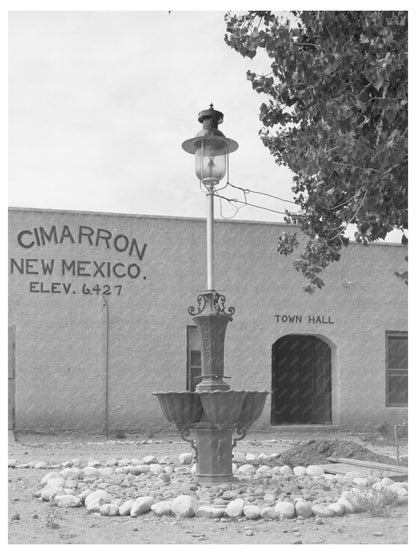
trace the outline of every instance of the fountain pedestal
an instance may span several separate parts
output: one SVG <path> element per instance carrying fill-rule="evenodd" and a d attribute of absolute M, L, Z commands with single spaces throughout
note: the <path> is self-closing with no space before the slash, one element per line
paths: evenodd
<path fill-rule="evenodd" d="M 234 308 L 230 307 L 226 310 L 224 306 L 225 298 L 213 289 L 197 296 L 198 308 L 190 307 L 188 311 L 197 326 L 202 338 L 202 370 L 201 381 L 196 387 L 195 392 L 169 393 L 156 393 L 166 418 L 177 425 L 183 439 L 190 442 L 196 453 L 196 476 L 200 485 L 210 485 L 232 481 L 232 452 L 235 442 L 243 438 L 247 430 L 260 415 L 263 409 L 268 392 L 248 391 L 233 391 L 224 380 L 224 353 L 225 333 L 227 325 L 232 319 Z M 234 431 L 241 435 L 233 440 Z M 189 439 L 191 432 L 195 439 Z"/>
<path fill-rule="evenodd" d="M 200 485 L 211 485 L 229 482 L 233 480 L 232 467 L 232 429 L 218 430 L 212 425 L 209 427 L 195 427 L 194 431 L 196 438 L 197 455 L 196 472 L 196 476 Z"/>

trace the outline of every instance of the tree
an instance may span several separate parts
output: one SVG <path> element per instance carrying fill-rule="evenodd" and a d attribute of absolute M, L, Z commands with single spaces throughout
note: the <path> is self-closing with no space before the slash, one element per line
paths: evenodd
<path fill-rule="evenodd" d="M 407 228 L 408 121 L 407 12 L 353 11 L 292 12 L 290 17 L 263 11 L 252 11 L 242 15 L 226 14 L 226 43 L 243 56 L 252 58 L 262 49 L 271 61 L 271 73 L 263 75 L 248 71 L 247 78 L 256 92 L 267 95 L 267 102 L 261 103 L 259 116 L 263 126 L 259 134 L 277 163 L 287 166 L 294 174 L 294 202 L 300 207 L 297 213 L 287 211 L 285 222 L 298 224 L 307 239 L 303 252 L 293 265 L 309 280 L 304 290 L 311 292 L 324 285 L 320 273 L 331 263 L 340 259 L 342 250 L 349 242 L 346 233 L 348 224 L 356 224 L 355 240 L 365 245 L 386 237 L 387 233 L 398 228 L 403 232 L 402 243 L 408 243 L 404 232 Z M 299 245 L 296 233 L 285 233 L 278 238 L 277 252 L 291 255 Z"/>

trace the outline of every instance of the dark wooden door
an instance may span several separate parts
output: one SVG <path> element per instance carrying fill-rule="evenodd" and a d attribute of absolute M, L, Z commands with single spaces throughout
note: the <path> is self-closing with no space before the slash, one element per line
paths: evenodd
<path fill-rule="evenodd" d="M 272 354 L 272 405 L 271 424 L 292 423 L 309 423 L 322 424 L 331 422 L 331 350 L 327 344 L 315 336 L 297 335 L 289 335 L 281 338 L 273 345 Z"/>

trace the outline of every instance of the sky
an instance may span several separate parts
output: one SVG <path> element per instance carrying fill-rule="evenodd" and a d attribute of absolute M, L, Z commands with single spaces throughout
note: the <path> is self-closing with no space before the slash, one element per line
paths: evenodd
<path fill-rule="evenodd" d="M 238 187 L 264 192 L 291 199 L 292 174 L 288 169 L 277 166 L 257 134 L 261 126 L 258 116 L 260 104 L 266 99 L 255 92 L 246 78 L 247 69 L 268 71 L 265 59 L 245 60 L 224 42 L 225 26 L 223 11 L 173 11 L 129 12 L 72 11 L 66 12 L 13 12 L 9 14 L 9 206 L 180 216 L 204 217 L 206 212 L 205 200 L 194 172 L 194 158 L 181 149 L 182 142 L 199 132 L 198 113 L 211 103 L 224 114 L 223 133 L 240 143 L 237 152 L 230 155 L 230 182 Z M 239 219 L 282 221 L 283 215 L 243 206 L 235 217 Z M 250 193 L 248 202 L 283 212 L 290 204 Z M 220 206 L 217 198 L 216 216 L 233 217 L 236 209 L 224 200 Z M 242 192 L 228 188 L 221 193 L 226 197 L 243 199 Z"/>
<path fill-rule="evenodd" d="M 229 180 L 235 186 L 253 191 L 245 199 L 262 209 L 215 200 L 215 217 L 265 221 L 283 221 L 284 211 L 292 208 L 292 176 L 289 170 L 276 164 L 258 135 L 261 125 L 258 117 L 260 105 L 267 97 L 257 94 L 246 79 L 246 71 L 270 72 L 267 57 L 244 58 L 225 44 L 225 13 L 211 1 L 206 11 L 195 11 L 195 5 L 188 2 L 155 2 L 145 4 L 127 0 L 77 0 L 56 2 L 48 0 L 7 0 L 8 62 L 8 206 L 20 207 L 191 217 L 206 217 L 206 203 L 195 174 L 193 157 L 182 150 L 181 143 L 199 132 L 198 113 L 211 105 L 225 114 L 222 133 L 239 142 L 239 149 L 230 156 Z M 372 3 L 350 3 L 348 9 L 392 9 L 381 0 Z M 245 200 L 242 191 L 228 187 L 220 193 L 230 199 Z M 254 6 L 228 0 L 231 11 L 250 9 Z M 296 9 L 328 9 L 332 6 L 310 6 L 298 0 Z M 400 242 L 401 232 L 392 232 L 386 240 Z M 282 15 L 288 16 L 292 5 L 282 2 Z M 258 195 L 255 191 L 277 196 L 284 200 Z M 348 235 L 352 237 L 354 229 L 350 226 Z"/>

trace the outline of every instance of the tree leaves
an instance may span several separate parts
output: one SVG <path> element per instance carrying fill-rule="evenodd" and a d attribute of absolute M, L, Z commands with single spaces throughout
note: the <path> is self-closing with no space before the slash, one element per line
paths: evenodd
<path fill-rule="evenodd" d="M 348 224 L 357 224 L 356 240 L 364 244 L 383 238 L 396 227 L 407 229 L 407 141 L 408 129 L 407 12 L 345 11 L 293 12 L 293 20 L 268 12 L 255 11 L 239 15 L 226 14 L 227 31 L 224 41 L 243 56 L 254 57 L 261 48 L 270 58 L 271 72 L 267 76 L 248 71 L 247 77 L 256 93 L 268 95 L 268 102 L 261 103 L 259 116 L 262 126 L 260 136 L 276 162 L 290 168 L 295 175 L 293 189 L 294 199 L 300 210 L 299 215 L 287 214 L 286 221 L 298 224 L 308 239 L 302 254 L 295 262 L 295 266 L 309 281 L 305 289 L 310 292 L 324 285 L 319 274 L 331 263 L 339 259 L 342 248 L 348 244 L 345 232 Z M 278 241 L 277 252 L 290 255 L 299 245 L 297 238 L 292 241 L 287 235 Z"/>

